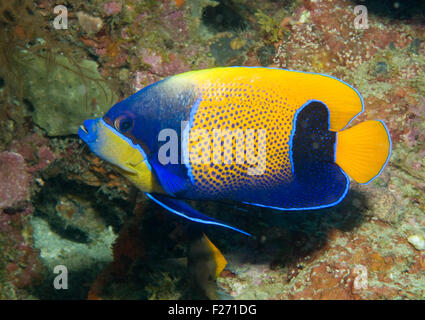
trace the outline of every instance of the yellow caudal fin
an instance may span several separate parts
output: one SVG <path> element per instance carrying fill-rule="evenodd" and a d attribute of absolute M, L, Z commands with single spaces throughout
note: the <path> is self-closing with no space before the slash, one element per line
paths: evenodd
<path fill-rule="evenodd" d="M 358 124 L 351 128 L 337 133 L 336 152 L 336 162 L 351 178 L 360 183 L 367 183 L 378 176 L 388 161 L 391 151 L 391 139 L 388 131 L 384 123 L 378 120 L 370 120 Z"/>

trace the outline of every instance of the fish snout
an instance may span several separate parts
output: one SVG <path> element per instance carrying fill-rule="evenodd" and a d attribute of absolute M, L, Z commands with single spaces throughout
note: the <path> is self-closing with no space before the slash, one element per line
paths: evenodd
<path fill-rule="evenodd" d="M 78 132 L 79 137 L 86 143 L 90 143 L 95 141 L 97 137 L 97 127 L 99 123 L 99 118 L 95 119 L 89 119 L 84 121 L 82 125 L 80 125 Z"/>

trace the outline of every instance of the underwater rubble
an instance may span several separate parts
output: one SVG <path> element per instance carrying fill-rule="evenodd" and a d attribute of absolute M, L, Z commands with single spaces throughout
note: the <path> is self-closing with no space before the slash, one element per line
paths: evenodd
<path fill-rule="evenodd" d="M 380 176 L 367 186 L 352 182 L 347 198 L 337 207 L 308 212 L 285 213 L 244 206 L 237 207 L 214 203 L 193 203 L 201 211 L 253 233 L 252 239 L 221 228 L 205 227 L 207 235 L 226 257 L 228 264 L 217 280 L 219 289 L 233 299 L 425 299 L 425 8 L 421 5 L 413 10 L 405 3 L 376 5 L 376 1 L 320 0 L 253 1 L 243 0 L 123 0 L 61 1 L 69 10 L 68 30 L 57 30 L 51 27 L 55 0 L 33 1 L 6 1 L 0 5 L 0 38 L 14 42 L 8 51 L 1 39 L 0 62 L 0 224 L 0 299 L 205 299 L 189 285 L 184 261 L 191 225 L 152 203 L 109 165 L 92 154 L 76 135 L 82 120 L 100 115 L 118 101 L 148 85 L 173 74 L 217 66 L 267 66 L 329 74 L 355 86 L 364 98 L 365 112 L 354 120 L 383 119 L 390 130 L 393 146 L 390 161 Z M 52 285 L 56 265 L 65 265 L 69 272 L 69 290 L 55 290 Z M 368 29 L 354 29 L 354 6 L 363 3 L 368 9 Z M 14 18 L 19 10 L 31 11 L 21 21 Z"/>

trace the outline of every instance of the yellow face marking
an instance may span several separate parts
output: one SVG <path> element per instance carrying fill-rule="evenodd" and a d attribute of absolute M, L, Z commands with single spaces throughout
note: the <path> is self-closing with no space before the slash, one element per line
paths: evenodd
<path fill-rule="evenodd" d="M 119 133 L 101 120 L 97 122 L 97 140 L 93 151 L 101 157 L 116 166 L 117 166 L 119 172 L 135 184 L 138 188 L 144 192 L 154 192 L 165 193 L 159 185 L 154 176 L 147 161 L 141 151 L 127 138 Z"/>

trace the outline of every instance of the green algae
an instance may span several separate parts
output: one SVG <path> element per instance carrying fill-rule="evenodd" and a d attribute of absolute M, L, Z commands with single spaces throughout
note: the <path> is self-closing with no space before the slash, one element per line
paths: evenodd
<path fill-rule="evenodd" d="M 275 18 L 269 16 L 259 9 L 255 14 L 255 16 L 258 20 L 259 25 L 260 23 L 261 31 L 265 34 L 266 40 L 267 38 L 266 43 L 273 43 L 278 41 L 281 40 L 282 36 L 282 29 L 279 24 L 279 22 L 274 19 Z"/>
<path fill-rule="evenodd" d="M 22 51 L 16 63 L 21 71 L 24 83 L 24 96 L 33 108 L 33 119 L 36 124 L 45 130 L 49 136 L 60 136 L 72 134 L 76 134 L 79 126 L 84 120 L 101 116 L 117 101 L 117 96 L 108 86 L 99 73 L 97 63 L 90 60 L 84 60 L 78 63 L 60 55 L 56 57 L 37 56 L 27 51 Z"/>

